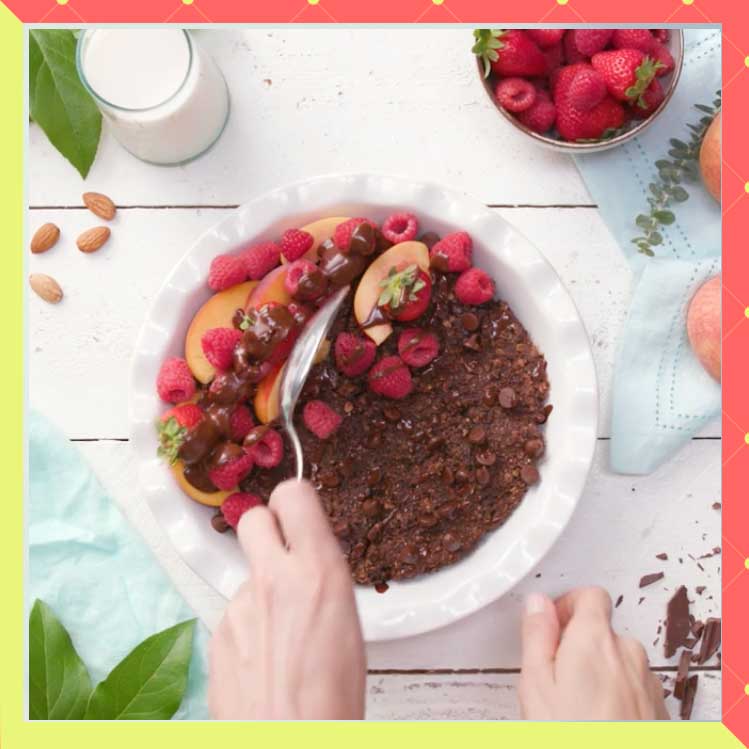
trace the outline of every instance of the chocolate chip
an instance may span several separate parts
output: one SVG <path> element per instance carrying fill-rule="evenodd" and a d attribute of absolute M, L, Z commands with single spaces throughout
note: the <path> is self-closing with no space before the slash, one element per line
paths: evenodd
<path fill-rule="evenodd" d="M 453 472 L 449 467 L 445 467 L 442 471 L 441 476 L 442 482 L 446 484 L 446 485 L 450 485 L 454 482 L 455 478 Z"/>
<path fill-rule="evenodd" d="M 482 465 L 477 469 L 475 474 L 476 480 L 481 486 L 485 486 L 491 481 L 491 476 L 489 471 L 486 467 Z"/>
<path fill-rule="evenodd" d="M 435 526 L 439 522 L 437 516 L 431 513 L 426 513 L 419 516 L 418 521 L 419 525 L 423 527 L 428 528 Z"/>
<path fill-rule="evenodd" d="M 389 421 L 393 422 L 397 421 L 401 418 L 401 414 L 399 410 L 396 406 L 386 406 L 383 411 L 385 418 Z"/>
<path fill-rule="evenodd" d="M 341 520 L 334 525 L 332 529 L 334 534 L 338 537 L 343 537 L 347 535 L 350 531 L 350 526 L 348 522 L 344 520 Z"/>
<path fill-rule="evenodd" d="M 337 472 L 330 470 L 332 471 L 326 471 L 320 474 L 319 478 L 323 486 L 327 488 L 334 488 L 340 485 L 340 477 Z"/>
<path fill-rule="evenodd" d="M 440 240 L 440 236 L 436 233 L 431 231 L 427 231 L 420 236 L 418 241 L 419 241 L 426 245 L 430 250 Z"/>
<path fill-rule="evenodd" d="M 389 585 L 385 582 L 381 582 L 374 585 L 374 587 L 375 591 L 380 594 L 384 594 L 389 589 Z"/>
<path fill-rule="evenodd" d="M 219 533 L 225 533 L 230 527 L 223 514 L 219 512 L 212 517 L 211 522 L 212 527 Z"/>
<path fill-rule="evenodd" d="M 508 409 L 514 408 L 517 402 L 517 397 L 513 388 L 509 387 L 504 387 L 499 392 L 499 401 L 501 408 Z"/>
<path fill-rule="evenodd" d="M 482 347 L 480 340 L 478 335 L 474 333 L 465 340 L 463 344 L 464 347 L 470 350 L 477 351 L 475 352 L 481 351 Z"/>
<path fill-rule="evenodd" d="M 366 482 L 369 487 L 373 487 L 378 484 L 382 477 L 381 470 L 378 468 L 372 468 L 368 473 L 366 478 Z"/>
<path fill-rule="evenodd" d="M 354 404 L 350 401 L 346 401 L 344 404 L 343 409 L 346 414 L 350 414 L 354 409 Z"/>
<path fill-rule="evenodd" d="M 471 312 L 466 312 L 461 317 L 461 323 L 464 329 L 469 332 L 473 332 L 477 330 L 480 323 L 479 318 L 475 314 Z"/>
<path fill-rule="evenodd" d="M 477 453 L 475 457 L 478 463 L 484 466 L 492 466 L 496 461 L 496 454 L 489 450 L 488 450 Z"/>
<path fill-rule="evenodd" d="M 446 533 L 442 538 L 442 543 L 444 547 L 450 552 L 456 552 L 462 548 L 462 543 L 454 535 L 450 533 Z"/>
<path fill-rule="evenodd" d="M 498 392 L 496 386 L 490 385 L 484 390 L 483 397 L 483 401 L 484 405 L 489 406 L 493 406 L 497 398 Z"/>
<path fill-rule="evenodd" d="M 532 458 L 538 458 L 542 456 L 544 452 L 544 442 L 540 439 L 530 439 L 524 445 L 524 451 L 526 455 Z"/>
<path fill-rule="evenodd" d="M 362 512 L 368 517 L 374 517 L 380 514 L 381 510 L 381 504 L 378 500 L 372 499 L 366 499 L 362 504 Z"/>
<path fill-rule="evenodd" d="M 520 476 L 524 483 L 530 486 L 538 482 L 540 477 L 539 473 L 535 466 L 531 465 L 524 465 L 521 470 Z"/>
<path fill-rule="evenodd" d="M 667 561 L 668 557 L 667 553 L 663 552 L 663 553 L 656 554 L 656 558 L 663 561 Z"/>
<path fill-rule="evenodd" d="M 483 443 L 486 439 L 486 432 L 484 428 L 480 426 L 474 426 L 470 431 L 468 435 L 468 441 L 474 444 L 479 444 Z"/>

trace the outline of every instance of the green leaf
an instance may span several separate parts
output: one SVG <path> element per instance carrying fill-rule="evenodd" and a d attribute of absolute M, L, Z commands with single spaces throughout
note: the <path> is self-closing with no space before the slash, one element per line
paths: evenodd
<path fill-rule="evenodd" d="M 697 104 L 696 103 L 695 108 L 705 113 L 712 115 L 714 114 L 714 109 L 706 105 L 701 104 Z"/>
<path fill-rule="evenodd" d="M 29 33 L 29 92 L 30 114 L 43 130 L 56 149 L 73 164 L 82 177 L 86 177 L 96 156 L 101 130 L 101 115 L 93 99 L 83 86 L 78 76 L 75 59 L 76 51 L 76 38 L 70 30 L 52 29 L 32 29 Z"/>
<path fill-rule="evenodd" d="M 675 216 L 672 211 L 665 210 L 661 210 L 654 213 L 654 218 L 660 223 L 664 225 L 671 225 L 675 220 Z"/>
<path fill-rule="evenodd" d="M 687 192 L 683 187 L 679 186 L 675 186 L 671 192 L 671 197 L 678 202 L 684 202 L 689 198 L 689 194 Z"/>
<path fill-rule="evenodd" d="M 636 217 L 636 225 L 642 229 L 647 230 L 653 225 L 653 221 L 650 217 L 643 214 L 641 214 Z"/>
<path fill-rule="evenodd" d="M 29 619 L 29 717 L 33 720 L 78 720 L 83 718 L 92 687 L 91 680 L 85 665 L 78 655 L 67 631 L 48 605 L 40 600 L 35 600 Z"/>
<path fill-rule="evenodd" d="M 649 244 L 656 246 L 662 244 L 663 240 L 662 235 L 658 232 L 655 231 L 650 233 L 649 240 Z"/>
<path fill-rule="evenodd" d="M 195 623 L 194 619 L 176 625 L 146 639 L 126 656 L 95 689 L 90 698 L 85 718 L 96 720 L 169 720 L 179 707 L 186 689 Z"/>

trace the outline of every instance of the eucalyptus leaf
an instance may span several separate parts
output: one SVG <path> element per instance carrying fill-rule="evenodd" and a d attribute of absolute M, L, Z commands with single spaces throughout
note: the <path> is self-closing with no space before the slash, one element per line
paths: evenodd
<path fill-rule="evenodd" d="M 42 129 L 55 147 L 78 171 L 85 179 L 96 156 L 101 130 L 101 115 L 93 99 L 81 83 L 76 68 L 76 38 L 72 31 L 64 29 L 32 29 L 29 33 L 29 93 L 30 113 L 33 119 Z"/>
<path fill-rule="evenodd" d="M 654 231 L 650 234 L 649 241 L 651 245 L 656 246 L 662 244 L 663 240 L 662 235 L 658 232 Z"/>
<path fill-rule="evenodd" d="M 689 197 L 689 195 L 685 189 L 681 186 L 677 186 L 672 189 L 671 194 L 674 199 L 678 202 L 682 202 L 686 201 Z"/>
<path fill-rule="evenodd" d="M 29 619 L 29 717 L 33 720 L 74 720 L 83 718 L 92 688 L 91 680 L 85 665 L 75 650 L 68 632 L 47 604 L 40 600 L 35 600 Z"/>
<path fill-rule="evenodd" d="M 85 715 L 86 719 L 101 720 L 161 720 L 170 719 L 179 707 L 186 689 L 195 623 L 194 619 L 176 625 L 146 639 L 126 656 L 95 689 L 91 695 Z"/>
<path fill-rule="evenodd" d="M 654 212 L 654 218 L 660 223 L 664 225 L 670 225 L 674 223 L 675 219 L 675 215 L 671 211 L 665 210 L 661 210 Z"/>

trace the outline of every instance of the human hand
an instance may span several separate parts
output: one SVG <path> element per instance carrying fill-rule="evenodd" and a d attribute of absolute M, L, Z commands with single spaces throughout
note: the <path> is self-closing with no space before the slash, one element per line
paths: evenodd
<path fill-rule="evenodd" d="M 523 717 L 532 720 L 649 720 L 670 718 L 665 707 L 661 682 L 650 670 L 647 655 L 641 643 L 634 638 L 618 636 L 613 630 L 610 623 L 612 607 L 610 595 L 600 588 L 579 588 L 554 601 L 539 593 L 528 597 L 522 624 L 522 670 L 519 693 Z"/>
<path fill-rule="evenodd" d="M 308 482 L 286 481 L 276 488 L 267 507 L 254 507 L 239 520 L 238 537 L 252 573 L 231 601 L 211 641 L 209 660 L 209 709 L 214 719 L 363 719 L 366 666 L 363 642 L 349 571 L 315 491 Z"/>

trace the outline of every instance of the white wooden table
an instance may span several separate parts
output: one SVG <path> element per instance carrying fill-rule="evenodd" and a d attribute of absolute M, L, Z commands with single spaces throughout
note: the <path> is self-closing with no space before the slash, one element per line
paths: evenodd
<path fill-rule="evenodd" d="M 53 252 L 29 258 L 29 270 L 54 275 L 65 290 L 64 303 L 50 307 L 32 295 L 29 304 L 29 387 L 31 404 L 57 423 L 78 446 L 113 497 L 150 544 L 188 602 L 210 627 L 215 625 L 225 602 L 179 560 L 138 495 L 128 441 L 127 406 L 129 361 L 138 328 L 166 273 L 200 233 L 245 201 L 273 187 L 324 172 L 375 171 L 434 180 L 474 194 L 530 238 L 555 267 L 575 299 L 590 335 L 600 381 L 601 415 L 598 448 L 590 480 L 569 529 L 538 568 L 509 595 L 471 617 L 428 635 L 369 647 L 368 717 L 372 718 L 517 718 L 516 689 L 519 662 L 518 619 L 523 595 L 535 589 L 555 594 L 577 585 L 598 583 L 623 600 L 614 615 L 615 626 L 645 642 L 654 669 L 670 678 L 676 665 L 665 659 L 656 632 L 669 597 L 678 585 L 687 584 L 696 616 L 720 615 L 720 557 L 692 560 L 720 543 L 720 513 L 711 507 L 720 497 L 720 430 L 716 422 L 653 475 L 634 479 L 608 471 L 609 406 L 616 345 L 627 311 L 631 273 L 569 158 L 537 148 L 506 125 L 486 99 L 469 52 L 471 37 L 468 29 L 254 29 L 198 32 L 228 77 L 233 113 L 222 139 L 208 155 L 182 168 L 156 168 L 136 161 L 105 130 L 97 160 L 86 182 L 50 146 L 38 128 L 31 126 L 28 191 L 30 231 L 47 220 L 60 225 L 63 237 Z M 84 189 L 108 193 L 119 206 L 111 241 L 97 254 L 85 257 L 73 245 L 77 234 L 97 221 L 81 204 Z M 715 660 L 702 670 L 694 718 L 719 719 L 720 673 Z M 639 577 L 661 569 L 667 574 L 659 583 L 639 591 Z M 666 563 L 654 558 L 661 551 L 670 555 Z"/>

